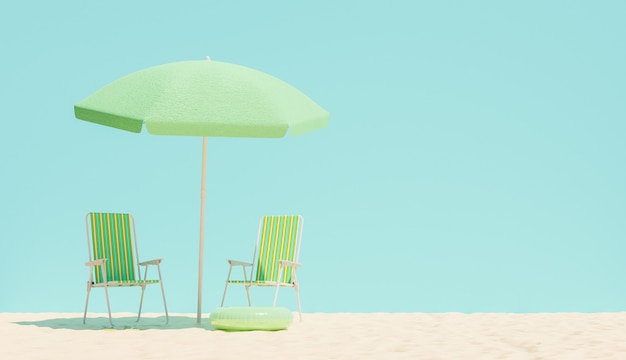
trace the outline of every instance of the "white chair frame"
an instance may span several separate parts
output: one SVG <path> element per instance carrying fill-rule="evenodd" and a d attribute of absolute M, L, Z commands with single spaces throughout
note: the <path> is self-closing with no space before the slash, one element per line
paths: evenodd
<path fill-rule="evenodd" d="M 222 300 L 221 305 L 223 308 L 233 267 L 240 266 L 242 270 L 244 279 L 244 285 L 246 290 L 248 305 L 251 306 L 250 287 L 255 286 L 262 286 L 264 287 L 275 286 L 275 293 L 272 307 L 276 305 L 279 289 L 281 287 L 293 287 L 295 291 L 299 315 L 299 320 L 302 321 L 302 316 L 299 292 L 299 284 L 297 280 L 296 272 L 297 268 L 301 267 L 301 263 L 298 262 L 302 238 L 302 233 L 304 225 L 304 220 L 302 216 L 298 214 L 298 219 L 299 223 L 296 241 L 296 251 L 294 261 L 278 260 L 279 266 L 278 280 L 282 277 L 283 271 L 285 267 L 291 267 L 291 283 L 273 282 L 268 281 L 261 284 L 256 284 L 251 282 L 254 278 L 255 265 L 257 265 L 257 252 L 259 248 L 259 244 L 264 216 L 260 220 L 257 234 L 257 238 L 252 263 L 234 260 L 226 260 L 229 264 L 229 268 Z M 245 268 L 250 268 L 249 279 Z"/>
<path fill-rule="evenodd" d="M 90 213 L 86 214 L 86 227 L 89 261 L 85 263 L 89 270 L 89 279 L 87 282 L 87 292 L 83 320 L 83 324 L 85 324 L 89 301 L 90 293 L 92 288 L 104 288 L 110 325 L 113 326 L 108 290 L 109 287 L 141 287 L 141 295 L 137 319 L 137 323 L 140 319 L 145 289 L 149 283 L 142 282 L 141 271 L 141 266 L 145 266 L 143 280 L 146 280 L 148 271 L 150 265 L 156 265 L 159 277 L 159 282 L 161 289 L 166 318 L 166 323 L 169 323 L 169 316 L 162 277 L 160 268 L 160 264 L 163 260 L 162 258 L 141 262 L 138 261 L 139 257 L 137 247 L 137 240 L 134 220 L 133 216 L 128 214 L 131 221 L 132 235 L 132 244 L 134 256 L 134 261 L 136 265 L 136 272 L 139 283 L 131 285 L 126 284 L 122 284 L 116 281 L 107 281 L 106 268 L 108 259 L 104 258 L 94 260 L 92 256 L 92 246 L 93 240 L 91 236 L 89 219 Z M 104 281 L 101 283 L 94 283 L 94 271 L 96 266 L 100 266 L 101 277 Z"/>

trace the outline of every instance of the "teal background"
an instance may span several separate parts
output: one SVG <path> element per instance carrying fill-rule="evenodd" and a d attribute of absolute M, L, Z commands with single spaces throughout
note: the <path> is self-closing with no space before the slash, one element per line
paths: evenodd
<path fill-rule="evenodd" d="M 626 141 L 626 44 L 626 1 L 387 1 L 383 2 L 201 1 L 156 2 L 117 1 L 3 2 L 0 6 L 2 128 L 0 132 L 0 312 L 83 311 L 87 275 L 84 217 L 89 210 L 131 212 L 136 219 L 141 260 L 165 257 L 162 267 L 170 311 L 195 312 L 196 303 L 201 139 L 128 133 L 74 119 L 72 106 L 109 82 L 132 72 L 164 63 L 210 57 L 262 70 L 295 86 L 332 114 L 328 128 L 298 137 L 278 139 L 209 138 L 208 153 L 204 312 L 219 306 L 227 270 L 226 259 L 251 260 L 259 217 L 265 214 L 300 213 L 305 219 L 299 278 L 304 312 L 483 312 L 626 311 Z M 112 311 L 136 311 L 139 289 L 113 289 Z M 144 311 L 161 312 L 159 288 L 148 288 Z M 227 305 L 245 305 L 244 288 L 232 288 Z M 89 310 L 105 312 L 103 292 L 95 290 Z M 270 305 L 272 292 L 255 289 L 253 299 L 257 305 Z M 278 304 L 296 309 L 293 290 L 282 290 Z"/>

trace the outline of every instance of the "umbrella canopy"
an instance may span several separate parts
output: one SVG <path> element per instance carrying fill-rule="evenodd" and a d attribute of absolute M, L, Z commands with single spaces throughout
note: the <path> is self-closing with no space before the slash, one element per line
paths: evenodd
<path fill-rule="evenodd" d="M 149 133 L 159 135 L 203 136 L 200 226 L 200 241 L 197 321 L 201 321 L 202 275 L 204 244 L 204 210 L 207 136 L 273 138 L 284 137 L 288 131 L 292 137 L 327 126 L 330 114 L 297 89 L 277 78 L 253 69 L 228 63 L 212 61 L 185 61 L 156 66 L 130 74 L 107 85 L 74 106 L 76 118 L 107 126 L 137 133 L 141 132 L 144 122 Z"/>
<path fill-rule="evenodd" d="M 301 92 L 285 82 L 260 71 L 228 63 L 212 61 L 185 61 L 156 66 L 133 73 L 117 80 L 75 105 L 75 116 L 80 119 L 133 132 L 140 132 L 145 122 L 148 133 L 160 135 L 216 136 L 237 137 L 264 137 L 269 138 L 284 137 L 288 128 L 291 135 L 298 135 L 326 126 L 329 120 L 329 114 Z"/>

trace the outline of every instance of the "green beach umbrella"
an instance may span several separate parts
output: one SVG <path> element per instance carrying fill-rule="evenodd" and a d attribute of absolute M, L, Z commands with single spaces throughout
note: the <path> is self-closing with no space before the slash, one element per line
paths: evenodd
<path fill-rule="evenodd" d="M 204 220 L 207 136 L 236 137 L 276 138 L 284 137 L 288 131 L 292 137 L 325 127 L 329 121 L 329 113 L 297 89 L 277 78 L 250 68 L 223 62 L 199 60 L 170 63 L 153 67 L 130 74 L 107 85 L 74 106 L 76 118 L 103 125 L 137 133 L 141 132 L 144 124 L 148 132 L 155 135 L 203 136 L 200 223 L 200 235 L 197 321 L 201 322 L 202 283 L 204 243 Z"/>

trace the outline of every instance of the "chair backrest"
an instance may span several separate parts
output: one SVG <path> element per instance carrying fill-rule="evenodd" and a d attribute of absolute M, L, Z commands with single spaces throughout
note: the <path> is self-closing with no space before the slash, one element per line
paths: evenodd
<path fill-rule="evenodd" d="M 256 265 L 256 274 L 255 279 L 258 281 L 279 281 L 285 283 L 291 283 L 291 267 L 286 267 L 283 271 L 281 279 L 278 279 L 279 271 L 279 260 L 298 261 L 303 225 L 303 220 L 302 216 L 296 215 L 288 215 L 286 216 L 264 216 L 260 221 L 255 251 Z"/>
<path fill-rule="evenodd" d="M 137 252 L 135 241 L 135 235 L 134 220 L 130 214 L 108 213 L 92 213 L 87 214 L 86 220 L 89 255 L 90 260 L 107 259 L 106 266 L 106 273 L 107 281 L 133 281 L 141 278 L 136 260 Z M 104 282 L 99 267 L 94 267 L 95 271 L 95 283 L 100 283 Z"/>

